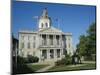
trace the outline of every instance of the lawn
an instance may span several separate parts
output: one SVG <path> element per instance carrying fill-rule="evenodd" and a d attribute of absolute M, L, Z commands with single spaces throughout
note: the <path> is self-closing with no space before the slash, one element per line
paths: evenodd
<path fill-rule="evenodd" d="M 49 65 L 27 65 L 28 67 L 34 71 L 36 71 Z"/>
<path fill-rule="evenodd" d="M 49 65 L 30 65 L 22 64 L 18 64 L 16 69 L 15 67 L 13 70 L 13 74 L 22 74 L 35 73 L 35 71 L 36 71 Z"/>
<path fill-rule="evenodd" d="M 69 71 L 82 70 L 87 70 L 96 69 L 96 64 L 94 63 L 89 63 L 87 64 L 74 65 L 67 65 L 69 66 L 63 65 L 59 66 L 55 66 L 48 70 L 47 72 L 51 72 L 60 71 Z"/>
<path fill-rule="evenodd" d="M 67 65 L 55 66 L 44 72 L 55 72 L 60 71 L 58 72 L 63 71 L 69 71 L 82 70 L 89 70 L 96 69 L 96 64 L 94 63 L 83 63 L 85 64 L 71 65 Z M 28 64 L 29 65 L 23 64 L 18 64 L 16 69 L 15 67 L 13 70 L 14 74 L 25 74 L 32 73 L 36 73 L 36 71 L 49 65 L 39 65 L 41 64 L 36 65 Z"/>

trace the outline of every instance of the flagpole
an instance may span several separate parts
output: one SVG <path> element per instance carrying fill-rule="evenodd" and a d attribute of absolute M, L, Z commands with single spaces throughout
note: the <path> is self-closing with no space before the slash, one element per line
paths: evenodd
<path fill-rule="evenodd" d="M 35 19 L 36 19 L 36 30 L 38 30 L 38 18 L 40 17 L 36 16 L 32 17 Z"/>
<path fill-rule="evenodd" d="M 57 17 L 56 22 L 57 20 L 57 25 L 58 27 L 56 28 L 60 29 L 59 19 Z"/>
<path fill-rule="evenodd" d="M 59 18 L 58 20 L 58 30 L 59 28 Z"/>

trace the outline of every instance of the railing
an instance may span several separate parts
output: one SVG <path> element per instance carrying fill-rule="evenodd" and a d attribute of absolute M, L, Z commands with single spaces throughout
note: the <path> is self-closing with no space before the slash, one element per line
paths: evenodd
<path fill-rule="evenodd" d="M 61 45 L 56 45 L 58 44 L 54 45 L 39 45 L 39 47 L 64 47 Z"/>

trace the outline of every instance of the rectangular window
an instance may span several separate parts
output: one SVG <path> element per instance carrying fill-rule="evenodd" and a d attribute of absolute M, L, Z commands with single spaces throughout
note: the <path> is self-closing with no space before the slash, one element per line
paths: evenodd
<path fill-rule="evenodd" d="M 44 41 L 44 45 L 47 45 L 47 42 L 45 38 Z"/>
<path fill-rule="evenodd" d="M 43 40 L 43 45 L 47 45 L 45 44 L 47 43 L 45 37 Z"/>
<path fill-rule="evenodd" d="M 42 45 L 47 45 L 46 36 L 47 35 L 43 35 L 42 40 Z"/>
<path fill-rule="evenodd" d="M 63 48 L 63 55 L 65 55 L 67 53 L 65 48 L 64 50 Z"/>
<path fill-rule="evenodd" d="M 21 49 L 25 48 L 24 47 L 24 42 L 22 42 L 21 45 Z"/>
<path fill-rule="evenodd" d="M 28 40 L 30 40 L 30 36 L 28 36 Z"/>
<path fill-rule="evenodd" d="M 35 48 L 35 42 L 33 42 L 33 48 Z"/>
<path fill-rule="evenodd" d="M 69 44 L 69 49 L 70 47 L 70 42 Z"/>
<path fill-rule="evenodd" d="M 30 49 L 30 43 L 29 41 L 27 47 L 28 45 L 28 49 Z"/>
<path fill-rule="evenodd" d="M 33 38 L 34 42 L 36 39 L 36 37 L 34 35 Z"/>
<path fill-rule="evenodd" d="M 57 44 L 58 46 L 59 44 L 59 36 L 56 36 Z"/>
<path fill-rule="evenodd" d="M 51 49 L 50 52 L 50 58 L 54 58 L 54 50 Z"/>
<path fill-rule="evenodd" d="M 47 57 L 47 50 L 42 50 L 42 56 L 45 60 Z"/>
<path fill-rule="evenodd" d="M 24 40 L 24 36 L 21 36 L 22 40 Z"/>
<path fill-rule="evenodd" d="M 35 56 L 35 52 L 33 52 L 33 56 Z"/>
<path fill-rule="evenodd" d="M 50 36 L 50 45 L 53 45 L 53 36 Z"/>
<path fill-rule="evenodd" d="M 57 58 L 61 57 L 60 56 L 60 49 L 57 49 Z"/>
<path fill-rule="evenodd" d="M 59 45 L 59 39 L 57 39 L 57 45 Z"/>

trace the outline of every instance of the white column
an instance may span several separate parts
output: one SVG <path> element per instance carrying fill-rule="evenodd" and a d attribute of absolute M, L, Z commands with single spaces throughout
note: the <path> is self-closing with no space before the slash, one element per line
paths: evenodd
<path fill-rule="evenodd" d="M 43 45 L 42 44 L 42 38 L 40 33 L 39 42 L 39 46 Z"/>
<path fill-rule="evenodd" d="M 53 35 L 53 43 L 54 47 L 56 43 L 55 39 L 55 35 Z"/>
<path fill-rule="evenodd" d="M 41 47 L 43 45 L 43 41 L 42 34 L 41 35 Z"/>
<path fill-rule="evenodd" d="M 61 50 L 61 59 L 63 56 L 63 49 L 59 49 Z"/>
<path fill-rule="evenodd" d="M 62 49 L 60 49 L 60 58 L 62 58 Z"/>
<path fill-rule="evenodd" d="M 53 47 L 55 43 L 54 40 L 54 34 L 53 36 Z"/>
<path fill-rule="evenodd" d="M 49 45 L 49 36 L 48 34 L 46 38 L 47 40 L 47 45 Z"/>
<path fill-rule="evenodd" d="M 62 47 L 62 35 L 60 35 L 60 40 L 59 38 L 60 42 L 60 47 Z"/>
<path fill-rule="evenodd" d="M 57 44 L 56 39 L 56 35 L 54 35 L 54 43 L 55 47 Z"/>
<path fill-rule="evenodd" d="M 41 63 L 42 59 L 42 50 L 40 50 L 40 60 L 39 60 Z"/>

